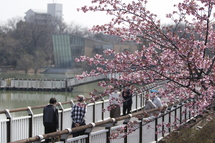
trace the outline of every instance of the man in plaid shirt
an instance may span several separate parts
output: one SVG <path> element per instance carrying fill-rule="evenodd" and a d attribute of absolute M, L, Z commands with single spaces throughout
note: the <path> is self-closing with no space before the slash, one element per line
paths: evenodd
<path fill-rule="evenodd" d="M 78 95 L 77 97 L 78 103 L 75 104 L 72 108 L 71 112 L 72 124 L 72 128 L 77 127 L 84 125 L 86 125 L 85 120 L 85 118 L 87 110 L 87 106 L 84 101 L 85 97 L 82 95 Z M 80 136 L 78 135 L 83 135 L 85 131 L 86 130 L 81 130 L 83 131 L 80 131 L 73 133 L 73 137 Z"/>

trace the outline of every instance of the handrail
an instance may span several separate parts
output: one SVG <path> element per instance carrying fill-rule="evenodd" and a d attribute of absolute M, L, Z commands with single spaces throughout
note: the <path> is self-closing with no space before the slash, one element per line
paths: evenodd
<path fill-rule="evenodd" d="M 50 137 L 53 137 L 65 134 L 69 134 L 75 132 L 87 129 L 88 128 L 92 128 L 98 126 L 104 125 L 110 123 L 114 123 L 115 121 L 119 121 L 133 117 L 140 115 L 143 115 L 144 114 L 143 111 L 140 111 L 126 115 L 115 118 L 113 118 L 102 121 L 94 123 L 94 125 L 91 123 L 87 125 L 84 125 L 79 127 L 71 128 L 71 130 L 67 129 L 51 133 L 47 134 L 39 135 L 40 136 L 35 136 L 30 138 L 17 141 L 11 142 L 12 143 L 18 143 L 22 142 L 23 143 L 27 143 L 36 141 L 40 141 L 41 139 L 40 135 L 41 137 L 42 135 L 43 139 L 46 139 Z M 160 111 L 159 110 L 158 108 L 154 109 L 147 110 L 148 114 L 149 113 L 156 111 Z"/>
<path fill-rule="evenodd" d="M 116 118 L 112 118 L 102 121 L 94 123 L 89 123 L 88 125 L 84 125 L 79 127 L 71 128 L 69 128 L 59 131 L 47 134 L 39 135 L 29 138 L 20 140 L 18 141 L 10 142 L 13 143 L 21 143 L 19 142 L 26 143 L 38 141 L 42 141 L 40 140 L 45 139 L 52 137 L 59 136 L 67 134 L 72 134 L 70 133 L 77 132 L 83 130 L 85 130 L 89 128 L 92 128 L 98 126 L 104 125 L 110 123 L 114 123 L 114 122 L 123 120 L 133 118 L 131 117 L 136 117 L 140 115 L 144 115 L 144 111 L 148 113 L 151 113 L 156 111 L 160 111 L 159 107 L 154 109 L 146 110 L 137 111 L 137 112 L 122 116 Z M 170 107 L 167 112 L 159 116 L 152 120 L 151 121 L 155 120 L 173 112 L 177 109 L 180 108 L 186 104 L 182 104 L 178 103 L 179 106 L 175 106 L 175 104 L 172 104 Z M 170 110 L 173 106 L 175 108 L 171 110 Z M 141 124 L 143 125 L 147 124 L 148 122 L 145 123 L 145 124 Z M 182 102 L 186 103 L 188 102 L 184 101 Z M 186 121 L 187 123 L 190 119 Z M 192 116 L 191 118 L 193 118 Z"/>

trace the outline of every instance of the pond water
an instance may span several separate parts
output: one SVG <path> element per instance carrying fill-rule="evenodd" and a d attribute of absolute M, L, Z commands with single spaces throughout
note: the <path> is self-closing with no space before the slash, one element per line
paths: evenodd
<path fill-rule="evenodd" d="M 91 83 L 90 83 L 74 87 L 72 92 L 67 92 L 47 91 L 9 91 L 1 90 L 0 93 L 0 111 L 7 109 L 13 109 L 26 107 L 30 106 L 31 107 L 40 105 L 44 105 L 48 104 L 49 100 L 52 96 L 56 98 L 58 102 L 62 102 L 69 101 L 75 99 L 76 95 L 81 94 L 85 95 L 85 97 L 90 97 L 89 93 L 93 91 L 95 89 L 101 93 L 104 89 L 100 87 L 98 87 L 98 82 L 93 82 Z M 50 75 L 27 75 L 17 74 L 7 75 L 5 73 L 4 78 L 19 78 L 23 77 L 23 79 L 29 78 L 36 79 L 42 79 L 40 78 L 49 79 L 54 79 L 52 78 L 59 79 L 63 79 L 71 77 L 71 74 L 70 76 L 66 75 L 54 74 Z M 13 114 L 16 115 L 18 114 Z M 0 117 L 1 119 L 1 114 Z"/>

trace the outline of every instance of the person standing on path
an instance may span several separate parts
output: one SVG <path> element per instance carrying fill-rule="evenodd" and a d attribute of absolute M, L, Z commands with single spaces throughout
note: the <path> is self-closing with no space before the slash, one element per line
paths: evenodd
<path fill-rule="evenodd" d="M 131 113 L 132 101 L 132 95 L 130 91 L 129 87 L 125 87 L 125 88 L 122 93 L 123 103 L 123 115 L 126 115 Z"/>
<path fill-rule="evenodd" d="M 116 118 L 120 116 L 120 111 L 121 97 L 120 98 L 121 94 L 120 92 L 119 92 L 117 87 L 115 86 L 112 93 L 109 95 L 109 103 L 110 117 L 112 118 Z"/>
<path fill-rule="evenodd" d="M 146 117 L 149 116 L 153 116 L 153 113 L 147 114 L 147 110 L 154 109 L 156 108 L 156 106 L 152 101 L 150 98 L 150 95 L 147 93 L 145 97 L 146 100 L 145 103 L 144 111 L 146 111 L 145 115 Z"/>
<path fill-rule="evenodd" d="M 152 102 L 156 105 L 157 108 L 161 108 L 162 106 L 162 102 L 160 98 L 158 96 L 158 91 L 156 90 L 150 90 L 151 94 L 151 98 Z"/>
<path fill-rule="evenodd" d="M 72 128 L 81 126 L 86 125 L 86 119 L 85 121 L 87 109 L 87 103 L 86 105 L 84 101 L 85 99 L 84 95 L 79 95 L 76 97 L 78 102 L 73 106 L 71 112 L 72 124 Z M 72 133 L 73 137 L 78 137 L 76 136 L 83 135 L 85 131 L 86 130 L 82 130 L 74 133 Z"/>
<path fill-rule="evenodd" d="M 44 106 L 43 113 L 43 124 L 45 128 L 45 134 L 53 132 L 56 132 L 59 127 L 59 115 L 58 110 L 55 105 L 56 105 L 57 101 L 56 98 L 50 98 L 49 102 L 49 106 L 48 104 L 45 108 Z M 45 143 L 47 143 L 51 140 L 49 139 L 45 139 Z"/>

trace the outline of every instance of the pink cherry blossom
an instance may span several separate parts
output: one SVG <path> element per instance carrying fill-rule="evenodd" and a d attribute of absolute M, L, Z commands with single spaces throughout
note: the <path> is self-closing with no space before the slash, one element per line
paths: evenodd
<path fill-rule="evenodd" d="M 215 15 L 213 10 L 215 5 L 214 0 L 185 0 L 173 6 L 175 8 L 172 13 L 167 13 L 166 16 L 172 21 L 173 25 L 162 25 L 156 14 L 148 11 L 147 4 L 147 0 L 135 0 L 131 1 L 119 0 L 93 0 L 91 5 L 82 7 L 77 9 L 85 13 L 91 11 L 95 12 L 99 11 L 112 16 L 110 22 L 103 25 L 95 25 L 91 30 L 96 33 L 101 33 L 112 35 L 116 35 L 121 37 L 123 42 L 128 41 L 132 41 L 137 43 L 142 46 L 138 50 L 132 53 L 127 51 L 123 52 L 117 52 L 113 49 L 105 49 L 103 55 L 96 54 L 92 57 L 82 56 L 75 61 L 80 62 L 86 62 L 90 65 L 98 67 L 93 70 L 84 72 L 80 75 L 75 76 L 79 79 L 86 77 L 110 74 L 120 73 L 116 80 L 113 75 L 108 81 L 99 82 L 99 86 L 106 88 L 101 96 L 105 96 L 112 92 L 111 85 L 137 85 L 141 89 L 133 88 L 131 92 L 140 93 L 148 88 L 141 86 L 146 84 L 163 81 L 162 87 L 157 90 L 163 98 L 169 98 L 167 103 L 172 104 L 178 101 L 184 101 L 189 99 L 193 99 L 190 103 L 186 103 L 186 110 L 191 111 L 192 115 L 200 114 L 214 101 L 213 97 L 215 89 L 215 40 L 214 19 Z M 180 125 L 177 118 L 174 125 L 177 129 Z M 112 138 L 116 138 L 120 135 L 114 132 Z M 166 124 L 166 128 L 172 126 L 171 124 Z M 108 107 L 108 112 L 113 107 Z M 96 96 L 96 92 L 90 94 Z M 134 130 L 132 127 L 129 132 Z M 126 133 L 121 136 L 128 135 Z M 196 106 L 199 108 L 194 108 Z"/>

